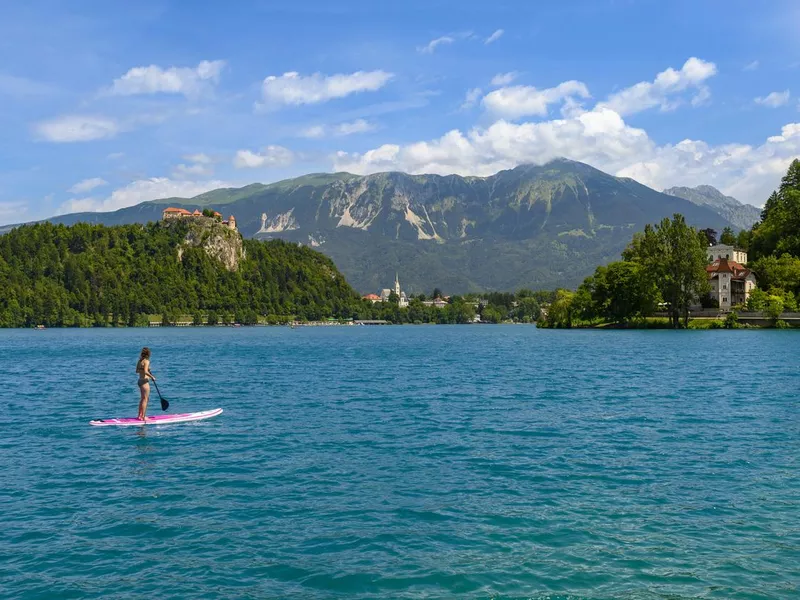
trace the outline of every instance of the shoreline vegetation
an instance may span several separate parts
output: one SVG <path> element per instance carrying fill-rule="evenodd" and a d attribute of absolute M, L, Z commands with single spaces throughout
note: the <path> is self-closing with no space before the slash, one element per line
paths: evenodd
<path fill-rule="evenodd" d="M 710 294 L 707 247 L 717 243 L 717 231 L 693 229 L 679 213 L 635 234 L 619 261 L 601 266 L 575 290 L 499 292 L 446 297 L 438 290 L 409 298 L 405 307 L 393 291 L 386 302 L 373 302 L 358 295 L 328 257 L 308 247 L 279 240 L 263 241 L 247 239 L 210 219 L 177 220 L 139 225 L 102 226 L 84 223 L 68 226 L 45 223 L 22 226 L 0 236 L 0 328 L 294 325 L 532 323 L 544 328 L 683 329 L 800 328 L 800 160 L 794 160 L 776 191 L 766 201 L 759 223 L 736 234 L 726 227 L 719 241 L 748 253 L 747 269 L 755 273 L 759 287 L 751 291 L 745 303 L 722 312 Z"/>
<path fill-rule="evenodd" d="M 192 219 L 134 225 L 108 226 L 81 223 L 71 226 L 43 223 L 18 227 L 0 237 L 0 328 L 196 326 L 226 324 L 240 325 L 369 322 L 462 324 L 478 322 L 498 323 L 505 321 L 533 322 L 541 317 L 541 309 L 555 298 L 552 292 L 491 293 L 482 295 L 450 296 L 445 303 L 430 303 L 424 294 L 409 298 L 408 306 L 401 307 L 397 296 L 376 304 L 360 297 L 328 257 L 308 247 L 279 240 L 263 241 L 247 239 L 211 219 Z M 435 289 L 430 300 L 444 297 Z"/>
<path fill-rule="evenodd" d="M 622 254 L 622 260 L 601 266 L 574 291 L 562 289 L 555 291 L 555 300 L 547 307 L 540 326 L 552 328 L 610 328 L 731 329 L 745 327 L 773 327 L 782 329 L 800 327 L 798 316 L 800 292 L 800 160 L 794 159 L 779 187 L 766 201 L 759 221 L 749 230 L 743 230 L 735 234 L 729 227 L 723 231 L 718 242 L 747 252 L 747 268 L 755 274 L 758 287 L 749 292 L 744 302 L 721 312 L 717 301 L 710 293 L 707 248 L 717 244 L 717 232 L 711 229 L 699 230 L 689 226 L 682 215 L 677 214 L 637 233 Z M 704 318 L 706 311 L 713 313 Z"/>

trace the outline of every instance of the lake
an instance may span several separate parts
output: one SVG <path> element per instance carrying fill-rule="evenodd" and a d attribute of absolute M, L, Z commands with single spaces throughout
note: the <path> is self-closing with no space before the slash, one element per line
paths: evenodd
<path fill-rule="evenodd" d="M 0 501 L 3 529 L 0 539 L 0 596 L 12 598 L 512 598 L 617 600 L 800 598 L 800 337 L 794 331 L 554 331 L 525 326 L 394 326 L 384 327 L 257 328 L 0 331 L 5 401 L 0 417 Z M 224 407 L 223 415 L 204 422 L 147 428 L 93 428 L 89 419 L 135 415 L 138 399 L 134 367 L 142 345 L 152 347 L 152 369 L 174 412 Z M 160 412 L 154 389 L 149 413 Z"/>

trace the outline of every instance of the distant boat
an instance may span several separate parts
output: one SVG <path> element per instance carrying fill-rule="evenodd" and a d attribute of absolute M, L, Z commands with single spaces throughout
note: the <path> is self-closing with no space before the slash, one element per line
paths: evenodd
<path fill-rule="evenodd" d="M 43 330 L 47 328 L 43 325 L 38 325 L 34 328 L 38 330 Z"/>

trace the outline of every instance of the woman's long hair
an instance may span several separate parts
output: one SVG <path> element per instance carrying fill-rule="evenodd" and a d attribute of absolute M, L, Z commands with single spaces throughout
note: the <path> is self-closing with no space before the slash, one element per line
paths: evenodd
<path fill-rule="evenodd" d="M 151 355 L 151 350 L 147 347 L 143 347 L 140 354 L 140 361 L 147 359 L 149 359 Z"/>

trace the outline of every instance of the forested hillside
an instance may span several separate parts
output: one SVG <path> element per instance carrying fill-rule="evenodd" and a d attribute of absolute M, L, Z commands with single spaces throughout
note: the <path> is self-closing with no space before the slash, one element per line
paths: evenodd
<path fill-rule="evenodd" d="M 217 236 L 214 251 L 242 251 L 239 233 L 210 229 L 186 222 L 113 226 L 82 224 L 68 226 L 45 223 L 20 227 L 0 237 L 0 327 L 36 326 L 143 325 L 154 315 L 170 322 L 185 314 L 221 321 L 255 322 L 259 315 L 290 315 L 308 319 L 354 316 L 363 303 L 328 258 L 312 249 L 281 241 L 244 240 L 242 259 L 226 265 L 209 250 L 208 238 Z"/>

